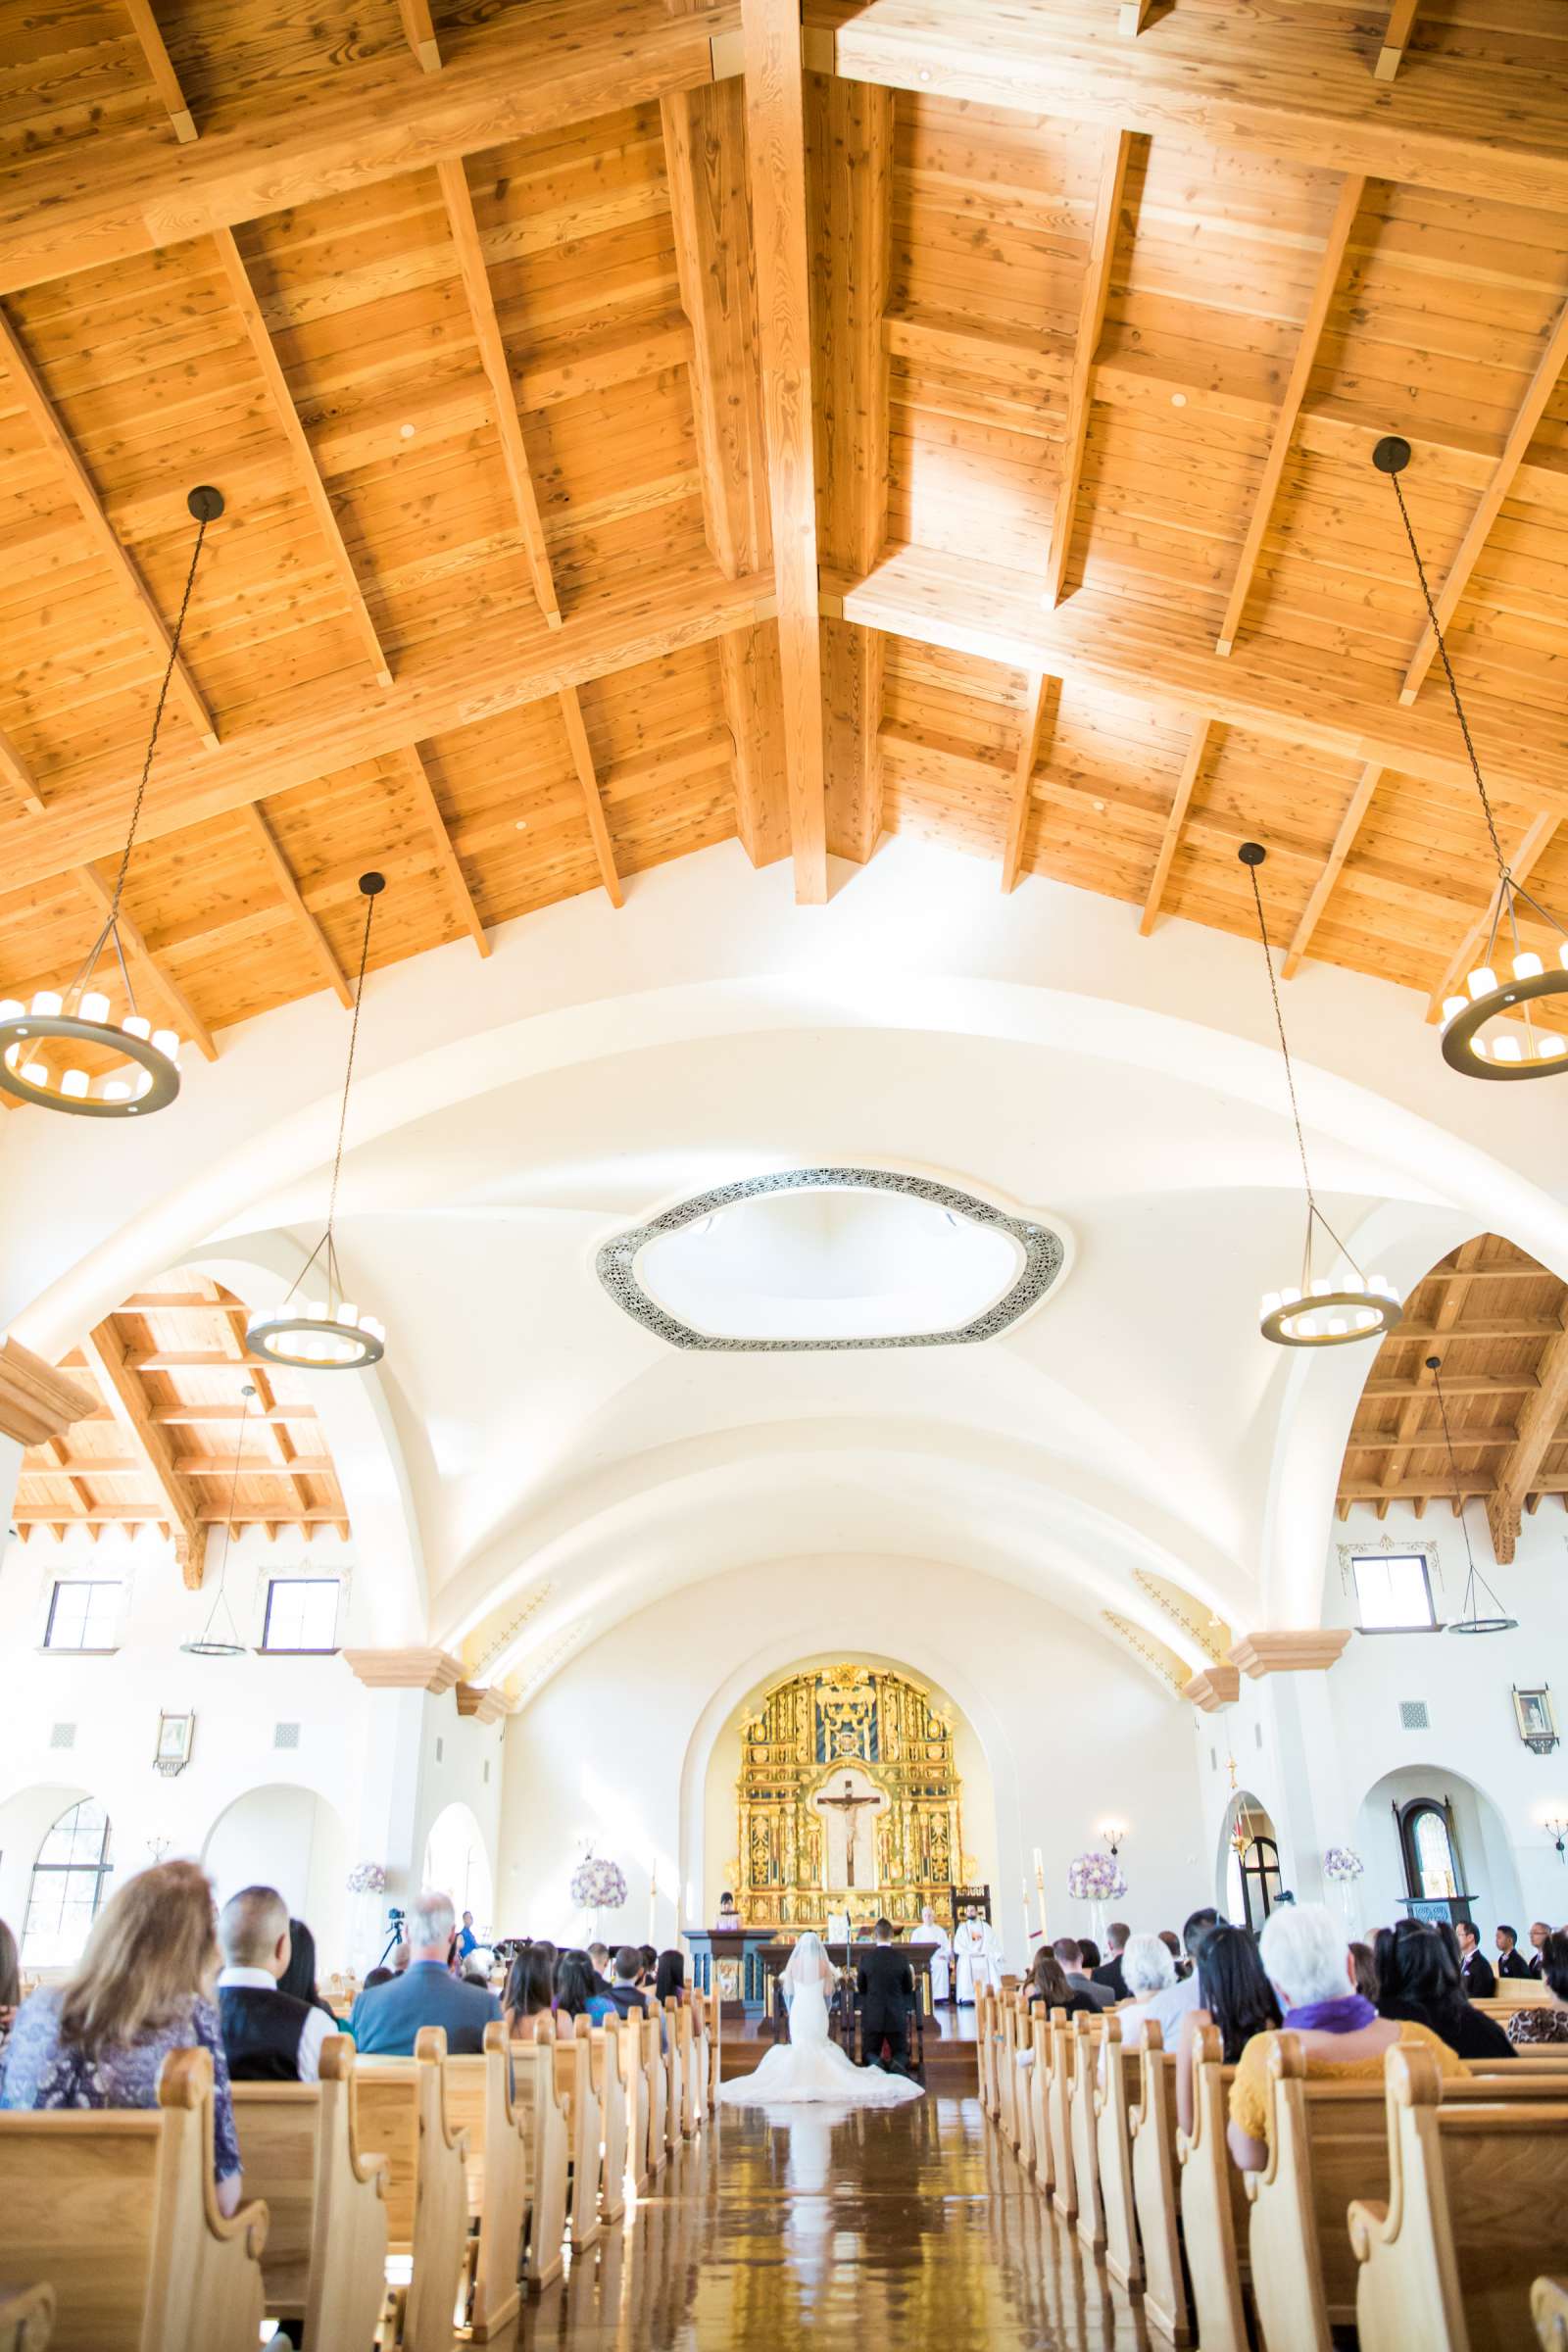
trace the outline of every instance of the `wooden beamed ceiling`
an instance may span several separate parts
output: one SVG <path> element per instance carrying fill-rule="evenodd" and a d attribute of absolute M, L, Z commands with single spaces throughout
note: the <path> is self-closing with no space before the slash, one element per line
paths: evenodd
<path fill-rule="evenodd" d="M 1328 0 L 1175 0 L 1155 11 L 1109 0 L 336 0 L 283 21 L 261 0 L 49 0 L 0 38 L 0 995 L 68 979 L 100 922 L 191 543 L 185 490 L 210 479 L 229 504 L 209 537 L 125 899 L 136 978 L 205 1053 L 230 1024 L 325 986 L 346 1001 L 366 863 L 389 874 L 375 960 L 394 960 L 600 888 L 618 906 L 649 866 L 734 838 L 756 865 L 793 856 L 797 897 L 822 899 L 832 857 L 864 863 L 887 832 L 918 832 L 994 861 L 1004 889 L 1035 873 L 1124 900 L 1150 934 L 1170 914 L 1245 931 L 1250 903 L 1234 849 L 1250 833 L 1269 843 L 1268 908 L 1291 973 L 1318 958 L 1440 996 L 1473 950 L 1493 879 L 1473 790 L 1375 440 L 1397 429 L 1416 452 L 1405 484 L 1507 845 L 1548 905 L 1568 901 L 1568 734 L 1557 678 L 1568 654 L 1568 22 L 1550 0 L 1438 0 L 1368 13 Z"/>

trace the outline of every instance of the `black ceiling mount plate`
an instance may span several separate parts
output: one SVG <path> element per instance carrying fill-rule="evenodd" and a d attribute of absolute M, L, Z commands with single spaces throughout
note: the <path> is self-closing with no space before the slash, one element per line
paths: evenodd
<path fill-rule="evenodd" d="M 1379 440 L 1372 453 L 1372 461 L 1376 468 L 1390 475 L 1399 473 L 1408 466 L 1411 456 L 1411 447 L 1408 441 L 1396 435 L 1388 435 Z"/>
<path fill-rule="evenodd" d="M 187 496 L 187 508 L 193 518 L 204 523 L 216 520 L 225 512 L 225 503 L 222 493 L 212 485 L 201 485 L 192 489 Z"/>

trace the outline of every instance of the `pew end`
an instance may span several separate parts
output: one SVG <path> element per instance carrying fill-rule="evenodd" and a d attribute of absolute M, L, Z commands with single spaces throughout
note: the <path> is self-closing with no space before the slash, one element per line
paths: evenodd
<path fill-rule="evenodd" d="M 235 2082 L 231 2091 L 247 2187 L 266 2202 L 270 2220 L 262 2262 L 267 2311 L 277 2319 L 302 2319 L 312 2343 L 361 2343 L 372 2340 L 386 2299 L 387 2216 L 385 2198 L 391 2162 L 384 2154 L 360 2152 L 354 2103 L 355 2047 L 347 2035 L 330 2035 L 321 2043 L 318 2083 Z"/>
<path fill-rule="evenodd" d="M 0 2288 L 0 2352 L 46 2352 L 53 2330 L 56 2305 L 53 2287 L 45 2282 L 24 2289 L 13 2291 Z"/>

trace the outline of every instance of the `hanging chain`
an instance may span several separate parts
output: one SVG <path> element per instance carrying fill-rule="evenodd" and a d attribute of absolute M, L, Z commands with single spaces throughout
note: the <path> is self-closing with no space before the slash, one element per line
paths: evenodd
<path fill-rule="evenodd" d="M 1388 476 L 1392 480 L 1427 610 L 1430 624 L 1444 667 L 1450 696 L 1471 765 L 1499 872 L 1504 883 L 1511 880 L 1477 754 L 1462 706 L 1442 628 L 1439 621 L 1397 472 Z"/>
<path fill-rule="evenodd" d="M 205 516 L 200 519 L 196 542 L 160 689 L 126 840 L 116 882 L 111 907 L 105 928 L 106 933 L 115 930 L 170 684 L 175 665 L 208 522 Z"/>
<path fill-rule="evenodd" d="M 1461 1485 L 1441 1378 L 1441 1367 L 1434 1363 L 1432 1368 L 1435 1388 L 1438 1398 L 1450 1473 L 1457 1494 Z M 1469 1567 L 1469 1576 L 1466 1598 L 1469 1598 L 1475 1576 L 1475 1563 L 1464 1512 L 1461 1506 L 1459 1514 Z M 1463 1498 L 1461 1494 L 1458 1498 L 1462 1502 Z"/>
<path fill-rule="evenodd" d="M 324 1239 L 330 1252 L 345 1138 L 348 1106 L 360 1016 L 363 1000 L 370 933 L 376 896 L 368 894 L 366 920 L 359 967 L 339 1125 L 330 1191 L 328 1214 Z"/>
<path fill-rule="evenodd" d="M 1289 1050 L 1272 958 L 1272 955 L 1255 865 L 1249 865 L 1248 870 L 1253 892 L 1260 936 L 1264 954 L 1279 1040 L 1287 1080 L 1291 1108 L 1301 1165 L 1310 1218 L 1318 1213 L 1309 1169 Z"/>

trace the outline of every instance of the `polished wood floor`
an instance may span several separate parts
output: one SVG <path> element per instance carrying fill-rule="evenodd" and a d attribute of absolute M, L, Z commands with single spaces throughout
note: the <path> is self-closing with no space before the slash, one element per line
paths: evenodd
<path fill-rule="evenodd" d="M 623 2226 L 582 2253 L 564 2280 L 528 2301 L 517 2326 L 514 2352 L 774 2352 L 802 2336 L 818 2348 L 887 2344 L 955 2352 L 1109 2352 L 1150 2342 L 1140 2313 L 1049 2214 L 1031 2182 L 986 2125 L 976 2098 L 932 2097 L 889 2115 L 823 2109 L 729 2111 L 675 2156 Z"/>

